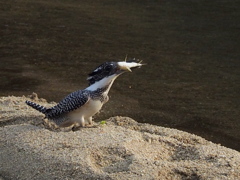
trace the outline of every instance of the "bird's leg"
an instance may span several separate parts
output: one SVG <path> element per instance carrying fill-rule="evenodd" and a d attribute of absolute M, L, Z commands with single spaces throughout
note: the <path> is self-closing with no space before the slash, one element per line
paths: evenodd
<path fill-rule="evenodd" d="M 86 127 L 91 128 L 97 128 L 98 126 L 99 125 L 94 125 L 93 122 L 92 117 L 90 117 L 86 119 L 88 123 L 86 126 Z"/>
<path fill-rule="evenodd" d="M 84 117 L 81 117 L 79 124 L 81 127 L 85 127 L 85 122 Z"/>
<path fill-rule="evenodd" d="M 72 128 L 72 131 L 76 131 L 80 130 L 81 126 L 77 126 L 75 124 Z"/>
<path fill-rule="evenodd" d="M 85 121 L 83 117 L 81 117 L 79 121 L 74 123 L 74 126 L 72 127 L 72 131 L 76 131 L 80 129 L 81 127 L 85 127 Z"/>
<path fill-rule="evenodd" d="M 92 126 L 93 124 L 92 117 L 88 117 L 90 118 L 86 119 L 89 125 Z"/>

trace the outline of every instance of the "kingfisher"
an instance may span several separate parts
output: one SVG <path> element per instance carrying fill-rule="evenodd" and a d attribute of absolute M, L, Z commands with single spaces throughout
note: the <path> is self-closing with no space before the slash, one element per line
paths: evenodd
<path fill-rule="evenodd" d="M 64 98 L 56 105 L 50 108 L 48 108 L 27 100 L 26 104 L 44 114 L 47 119 L 55 123 L 59 127 L 72 127 L 72 130 L 76 130 L 87 125 L 93 125 L 92 117 L 101 110 L 102 106 L 109 100 L 108 94 L 111 87 L 113 83 L 117 77 L 125 72 L 132 72 L 132 69 L 140 68 L 143 64 L 134 60 L 129 61 L 125 61 L 115 62 L 106 62 L 94 69 L 94 71 L 89 74 L 87 79 L 90 85 L 85 89 L 76 91 L 71 93 Z"/>

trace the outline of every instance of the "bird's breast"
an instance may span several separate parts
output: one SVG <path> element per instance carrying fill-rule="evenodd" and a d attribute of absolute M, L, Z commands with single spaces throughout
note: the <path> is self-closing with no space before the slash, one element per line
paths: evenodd
<path fill-rule="evenodd" d="M 94 100 L 90 99 L 86 104 L 79 108 L 73 111 L 72 111 L 70 115 L 73 117 L 82 117 L 87 118 L 91 117 L 97 113 L 99 112 L 102 107 L 103 103 L 99 100 Z"/>

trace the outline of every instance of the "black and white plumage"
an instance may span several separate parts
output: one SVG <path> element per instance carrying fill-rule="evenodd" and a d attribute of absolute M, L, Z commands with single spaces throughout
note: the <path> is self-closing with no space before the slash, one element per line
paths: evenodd
<path fill-rule="evenodd" d="M 108 100 L 108 93 L 115 79 L 121 74 L 134 68 L 141 67 L 143 64 L 132 61 L 130 62 L 122 61 L 124 62 L 106 62 L 99 66 L 91 73 L 87 79 L 89 82 L 89 86 L 85 89 L 76 91 L 68 95 L 55 106 L 51 108 L 47 108 L 30 101 L 26 101 L 26 104 L 30 106 L 44 114 L 48 119 L 53 121 L 60 127 L 74 126 L 75 127 L 81 126 L 85 126 L 85 120 L 88 124 L 92 124 L 92 116 L 99 112 L 102 107 Z"/>

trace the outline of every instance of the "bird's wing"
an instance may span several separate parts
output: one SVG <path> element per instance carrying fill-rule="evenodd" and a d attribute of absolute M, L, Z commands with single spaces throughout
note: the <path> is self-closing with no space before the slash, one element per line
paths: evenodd
<path fill-rule="evenodd" d="M 59 117 L 61 115 L 72 111 L 79 108 L 85 104 L 89 101 L 89 95 L 86 91 L 82 90 L 78 91 L 77 91 L 70 94 L 61 101 L 55 106 L 51 108 L 48 109 L 46 113 L 46 116 L 49 118 Z"/>

